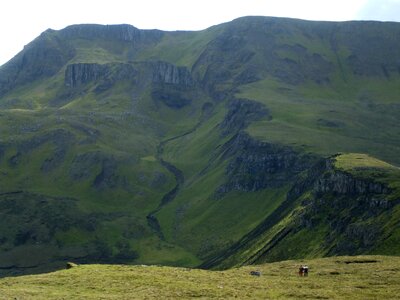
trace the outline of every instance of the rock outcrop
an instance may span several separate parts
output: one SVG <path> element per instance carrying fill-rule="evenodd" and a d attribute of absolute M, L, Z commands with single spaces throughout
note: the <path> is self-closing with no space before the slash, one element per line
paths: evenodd
<path fill-rule="evenodd" d="M 148 78 L 152 85 L 152 97 L 155 102 L 160 102 L 172 109 L 180 109 L 190 104 L 198 90 L 194 81 L 188 68 L 184 67 L 179 67 L 169 63 L 161 61 L 155 61 L 153 62 L 147 62 L 142 64 L 150 78 Z"/>
<path fill-rule="evenodd" d="M 373 179 L 357 177 L 355 175 L 336 169 L 332 159 L 327 159 L 325 165 L 325 169 L 313 182 L 309 182 L 308 191 L 311 188 L 310 196 L 307 201 L 303 201 L 301 211 L 295 218 L 296 230 L 315 230 L 318 228 L 323 228 L 328 224 L 329 230 L 323 239 L 322 249 L 326 249 L 328 255 L 352 255 L 356 254 L 367 253 L 376 246 L 378 241 L 382 236 L 382 230 L 381 226 L 377 220 L 379 215 L 386 213 L 400 202 L 400 201 L 389 200 L 391 190 L 388 186 Z"/>
<path fill-rule="evenodd" d="M 102 80 L 102 85 L 107 84 L 111 85 L 120 80 L 133 80 L 140 74 L 139 80 L 145 84 L 153 83 L 158 84 L 165 84 L 178 85 L 184 87 L 190 87 L 194 85 L 194 81 L 189 70 L 185 67 L 178 67 L 172 64 L 160 61 L 155 62 L 148 62 L 132 64 L 120 63 L 96 64 L 98 63 L 80 63 L 68 65 L 65 72 L 65 86 L 74 88 L 98 80 Z"/>
<path fill-rule="evenodd" d="M 320 195 L 330 193 L 341 195 L 354 195 L 377 194 L 385 194 L 389 193 L 389 189 L 385 185 L 378 182 L 365 180 L 366 179 L 359 179 L 347 173 L 336 170 L 325 173 L 315 184 L 314 189 L 315 193 Z"/>
<path fill-rule="evenodd" d="M 231 159 L 226 169 L 226 175 L 227 179 L 226 183 L 219 187 L 216 192 L 217 195 L 226 193 L 233 190 L 242 191 L 255 191 L 269 187 L 280 187 L 288 183 L 295 178 L 298 174 L 311 166 L 315 162 L 315 158 L 310 156 L 298 153 L 289 147 L 276 145 L 260 141 L 252 138 L 244 132 L 240 132 L 231 139 L 228 143 L 224 145 L 223 156 Z"/>
<path fill-rule="evenodd" d="M 219 125 L 220 132 L 222 137 L 234 134 L 231 139 L 221 147 L 221 158 L 224 160 L 229 160 L 225 173 L 227 179 L 225 183 L 217 188 L 215 195 L 218 197 L 233 190 L 240 191 L 257 191 L 269 187 L 280 187 L 296 177 L 299 173 L 307 169 L 315 162 L 315 158 L 302 154 L 298 153 L 289 147 L 263 142 L 253 138 L 243 130 L 252 122 L 263 119 L 271 121 L 272 117 L 267 107 L 259 102 L 247 99 L 233 99 L 226 104 L 228 110 L 223 120 Z"/>
<path fill-rule="evenodd" d="M 136 68 L 132 64 L 114 63 L 105 64 L 87 63 L 77 63 L 68 65 L 65 72 L 65 86 L 75 88 L 97 80 L 101 80 L 99 90 L 97 91 L 105 90 L 105 87 L 110 87 L 116 82 L 120 80 L 132 80 L 137 76 L 138 72 Z"/>
<path fill-rule="evenodd" d="M 172 64 L 160 61 L 156 62 L 152 62 L 151 65 L 153 74 L 152 75 L 152 83 L 158 83 L 173 84 L 185 86 L 190 86 L 194 85 L 194 81 L 189 70 L 185 67 L 178 67 Z"/>
<path fill-rule="evenodd" d="M 65 85 L 69 87 L 77 87 L 95 80 L 105 75 L 107 68 L 105 65 L 85 63 L 79 63 L 77 64 L 72 64 L 67 66 L 65 73 Z"/>
<path fill-rule="evenodd" d="M 255 101 L 247 99 L 234 99 L 228 102 L 227 107 L 228 111 L 224 119 L 219 126 L 222 131 L 221 134 L 225 136 L 232 133 L 235 133 L 246 128 L 251 122 L 259 120 L 263 118 L 270 120 L 273 119 L 267 107 L 265 107 L 262 103 Z"/>
<path fill-rule="evenodd" d="M 102 39 L 115 41 L 119 41 L 130 42 L 137 46 L 138 43 L 142 43 L 159 40 L 164 34 L 161 30 L 141 30 L 131 25 L 126 24 L 116 25 L 108 25 L 86 24 L 83 25 L 75 25 L 69 26 L 64 29 L 60 31 L 60 35 L 64 38 L 69 39 Z"/>

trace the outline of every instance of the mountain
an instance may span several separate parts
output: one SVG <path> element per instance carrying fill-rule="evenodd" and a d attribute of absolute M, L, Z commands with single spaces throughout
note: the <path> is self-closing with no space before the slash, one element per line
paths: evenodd
<path fill-rule="evenodd" d="M 396 23 L 366 22 L 318 22 L 266 17 L 245 17 L 198 32 L 141 30 L 129 25 L 74 25 L 58 31 L 48 29 L 0 69 L 0 123 L 2 131 L 0 142 L 0 269 L 4 274 L 26 272 L 37 269 L 56 268 L 66 261 L 116 263 L 138 263 L 215 268 L 293 258 L 362 254 L 399 254 L 400 162 L 400 51 L 400 25 Z"/>

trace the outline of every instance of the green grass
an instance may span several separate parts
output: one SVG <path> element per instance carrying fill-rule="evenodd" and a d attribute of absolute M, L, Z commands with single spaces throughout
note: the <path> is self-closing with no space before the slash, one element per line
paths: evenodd
<path fill-rule="evenodd" d="M 223 271 L 209 271 L 194 269 L 151 266 L 91 265 L 82 265 L 66 270 L 45 274 L 6 278 L 0 279 L 0 291 L 3 298 L 8 299 L 60 299 L 64 298 L 73 299 L 146 299 L 161 298 L 168 299 L 209 298 L 224 299 L 230 298 L 247 299 L 297 299 L 301 298 L 322 299 L 396 299 L 400 290 L 400 257 L 370 256 L 358 256 L 356 257 L 335 257 L 323 259 L 303 260 L 293 260 L 261 265 L 249 266 Z M 309 268 L 309 277 L 301 277 L 297 274 L 298 268 L 302 264 L 307 264 Z M 262 272 L 260 277 L 252 276 L 248 273 L 256 270 Z"/>
<path fill-rule="evenodd" d="M 7 146 L 0 160 L 0 181 L 3 188 L 1 193 L 21 190 L 45 197 L 69 197 L 77 200 L 74 213 L 78 215 L 83 213 L 116 216 L 109 218 L 97 217 L 99 222 L 93 231 L 88 231 L 75 225 L 65 230 L 57 229 L 52 241 L 68 247 L 80 248 L 85 253 L 85 245 L 99 235 L 112 248 L 130 227 L 137 227 L 131 239 L 134 249 L 138 251 L 142 262 L 155 262 L 156 258 L 160 261 L 179 264 L 196 265 L 197 261 L 191 262 L 194 258 L 186 259 L 191 255 L 183 251 L 177 251 L 177 247 L 163 245 L 160 251 L 156 250 L 160 242 L 143 243 L 147 247 L 139 247 L 140 240 L 147 239 L 153 234 L 147 228 L 145 215 L 157 207 L 161 198 L 174 184 L 174 179 L 154 158 L 158 141 L 149 128 L 147 137 L 139 133 L 147 126 L 135 117 L 120 118 L 118 113 L 97 113 L 89 118 L 86 112 L 65 109 L 61 110 L 43 109 L 39 110 L 1 110 L 2 135 L 1 142 Z M 94 178 L 101 172 L 101 160 L 88 168 L 89 177 L 76 181 L 71 178 L 70 171 L 75 155 L 100 152 L 105 157 L 112 158 L 118 162 L 116 177 L 124 179 L 125 183 L 114 188 L 98 189 L 93 187 Z M 17 153 L 17 143 L 24 142 L 43 136 L 58 128 L 74 134 L 76 141 L 71 143 L 66 150 L 66 155 L 59 166 L 47 173 L 41 170 L 42 163 L 51 156 L 57 147 L 52 140 L 35 147 L 29 147 L 15 167 L 10 164 L 9 159 Z M 1 245 L 2 256 L 1 261 L 8 261 L 21 265 L 26 252 L 23 248 L 17 247 L 12 251 L 15 232 L 10 232 L 8 241 Z M 45 243 L 51 251 L 47 251 L 40 263 L 61 255 L 60 250 Z M 80 127 L 100 133 L 95 142 L 86 142 L 88 135 Z M 15 230 L 26 224 L 16 216 L 12 217 L 9 221 L 18 223 Z M 151 182 L 164 173 L 164 180 L 157 187 Z M 32 205 L 32 212 L 40 206 L 40 201 Z M 147 248 L 154 249 L 152 258 Z M 30 259 L 34 263 L 38 260 L 32 255 Z M 149 159 L 140 160 L 141 156 Z"/>
<path fill-rule="evenodd" d="M 400 78 L 396 76 L 387 81 L 380 78 L 355 78 L 351 77 L 347 83 L 340 79 L 334 79 L 330 85 L 319 85 L 315 83 L 307 82 L 298 86 L 291 86 L 271 77 L 256 82 L 241 86 L 238 96 L 255 100 L 264 104 L 271 111 L 272 121 L 263 120 L 252 123 L 247 130 L 252 135 L 262 140 L 280 144 L 290 145 L 302 151 L 317 153 L 324 156 L 328 156 L 340 152 L 346 152 L 367 153 L 378 158 L 398 165 L 400 162 L 397 154 L 400 150 L 400 129 L 397 121 L 400 116 L 397 108 Z"/>
<path fill-rule="evenodd" d="M 153 264 L 169 266 L 179 266 L 194 267 L 200 264 L 199 258 L 185 248 L 175 244 L 162 241 L 155 237 L 151 237 L 141 241 L 141 242 L 136 245 L 137 249 L 141 256 L 134 262 L 137 264 L 143 263 L 146 264 Z"/>
<path fill-rule="evenodd" d="M 162 60 L 181 66 L 186 66 L 191 68 L 207 45 L 221 29 L 217 28 L 209 28 L 209 29 L 197 32 L 170 32 L 164 36 L 162 40 L 158 44 L 153 47 L 149 48 L 145 51 L 141 52 L 137 58 L 139 60 Z"/>
<path fill-rule="evenodd" d="M 370 156 L 366 154 L 358 153 L 348 153 L 346 154 L 341 154 L 335 158 L 335 166 L 340 169 L 351 171 L 352 170 L 356 170 L 362 168 L 386 169 L 393 170 L 398 170 L 400 169 L 388 163 Z"/>

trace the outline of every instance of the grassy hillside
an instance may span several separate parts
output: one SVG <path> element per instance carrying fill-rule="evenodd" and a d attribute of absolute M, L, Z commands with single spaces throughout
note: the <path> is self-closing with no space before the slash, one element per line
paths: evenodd
<path fill-rule="evenodd" d="M 246 264 L 268 262 L 291 258 L 309 258 L 351 253 L 356 254 L 368 253 L 375 254 L 399 255 L 400 253 L 395 245 L 398 240 L 399 229 L 396 224 L 399 217 L 399 195 L 400 169 L 387 163 L 364 154 L 351 153 L 337 155 L 328 160 L 321 163 L 298 180 L 286 199 L 273 213 L 236 243 L 207 262 L 202 266 L 207 267 L 227 268 L 233 265 L 239 266 Z M 290 197 L 294 192 L 296 197 Z"/>
<path fill-rule="evenodd" d="M 325 299 L 393 299 L 398 297 L 400 273 L 399 267 L 400 261 L 399 257 L 371 256 L 358 256 L 354 257 L 335 257 L 322 259 L 287 261 L 239 268 L 226 271 L 212 271 L 154 266 L 85 265 L 78 266 L 71 269 L 45 274 L 0 279 L 0 290 L 3 298 L 34 299 L 58 299 L 62 298 L 75 299 L 134 299 L 175 298 L 184 299 L 196 297 L 224 299 L 229 298 L 252 299 L 258 298 L 279 299 L 300 298 Z M 308 264 L 310 269 L 308 277 L 301 277 L 297 274 L 298 268 L 302 264 Z M 250 276 L 251 271 L 261 271 L 261 276 Z"/>
<path fill-rule="evenodd" d="M 48 264 L 72 259 L 79 262 L 158 263 L 169 265 L 193 266 L 223 258 L 225 267 L 248 262 L 295 258 L 308 254 L 312 256 L 373 253 L 398 254 L 398 215 L 399 183 L 400 119 L 399 25 L 395 23 L 363 22 L 313 22 L 298 20 L 248 16 L 198 32 L 164 32 L 156 30 L 141 30 L 129 25 L 74 25 L 58 31 L 49 30 L 40 35 L 12 60 L 0 68 L 0 273 L 18 273 Z M 339 184 L 339 197 L 334 187 L 339 172 L 345 181 L 363 186 L 371 183 L 380 189 L 348 196 L 341 188 L 348 189 L 349 184 Z M 319 171 L 318 164 L 339 153 L 364 153 L 341 156 L 331 170 Z M 310 216 L 315 208 L 318 212 L 311 223 L 300 216 Z M 235 255 L 236 245 L 253 248 Z M 350 228 L 348 232 L 334 216 L 340 216 Z M 307 240 L 307 247 L 299 248 L 297 242 Z M 30 259 L 25 258 L 26 250 L 36 254 Z M 319 200 L 338 206 L 317 205 Z M 286 239 L 281 237 L 292 229 Z"/>
<path fill-rule="evenodd" d="M 398 165 L 399 137 L 400 133 L 397 121 L 400 117 L 398 108 L 399 76 L 390 80 L 377 78 L 369 79 L 352 79 L 352 82 L 333 82 L 325 86 L 310 84 L 299 87 L 294 87 L 279 83 L 274 80 L 266 80 L 250 84 L 241 88 L 239 96 L 258 100 L 269 107 L 274 117 L 272 121 L 259 121 L 252 124 L 248 130 L 250 134 L 260 139 L 271 142 L 287 144 L 297 148 L 327 156 L 340 152 L 363 152 Z"/>

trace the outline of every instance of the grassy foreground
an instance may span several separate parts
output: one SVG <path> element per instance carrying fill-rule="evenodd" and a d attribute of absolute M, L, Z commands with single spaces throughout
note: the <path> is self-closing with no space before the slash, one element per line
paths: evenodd
<path fill-rule="evenodd" d="M 287 261 L 254 266 L 249 266 L 223 271 L 209 271 L 193 269 L 152 266 L 90 265 L 83 265 L 69 269 L 46 274 L 7 278 L 0 279 L 0 294 L 2 299 L 116 299 L 189 298 L 193 297 L 208 298 L 256 298 L 260 299 L 271 298 L 352 299 L 394 299 L 400 295 L 400 257 L 374 256 L 359 256 L 355 257 L 336 257 L 306 261 Z M 299 277 L 297 273 L 298 266 L 303 263 L 307 263 L 311 269 L 308 277 Z M 263 273 L 260 277 L 249 275 L 252 270 Z"/>

